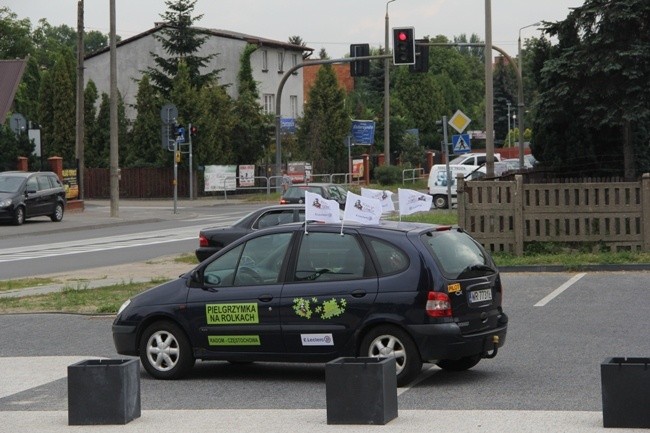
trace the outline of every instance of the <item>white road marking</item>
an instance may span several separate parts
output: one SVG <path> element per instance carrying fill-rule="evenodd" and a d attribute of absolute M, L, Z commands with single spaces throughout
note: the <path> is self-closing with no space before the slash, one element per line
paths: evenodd
<path fill-rule="evenodd" d="M 206 228 L 206 224 L 154 231 L 71 241 L 2 249 L 0 253 L 0 262 L 6 262 L 85 253 L 159 244 L 186 240 L 197 239 L 200 230 Z M 238 217 L 228 217 L 215 222 L 211 227 L 217 227 L 231 225 Z"/>
<path fill-rule="evenodd" d="M 563 284 L 556 289 L 537 303 L 533 306 L 538 307 L 542 307 L 559 295 L 587 274 L 585 273 L 579 273 Z"/>

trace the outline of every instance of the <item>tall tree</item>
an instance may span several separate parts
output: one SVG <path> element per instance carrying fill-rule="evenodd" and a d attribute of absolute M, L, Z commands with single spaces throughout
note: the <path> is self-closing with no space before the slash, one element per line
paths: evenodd
<path fill-rule="evenodd" d="M 319 68 L 315 82 L 310 92 L 303 119 L 299 122 L 298 143 L 306 149 L 306 156 L 312 163 L 316 173 L 339 173 L 348 171 L 347 154 L 345 147 L 345 139 L 350 130 L 350 121 L 349 114 L 345 107 L 345 92 L 339 85 L 331 65 L 326 64 Z"/>
<path fill-rule="evenodd" d="M 201 90 L 197 103 L 197 107 L 199 114 L 196 124 L 199 132 L 193 142 L 197 163 L 202 165 L 231 164 L 235 162 L 234 148 L 229 143 L 236 120 L 234 116 L 232 100 L 221 86 L 208 86 Z"/>
<path fill-rule="evenodd" d="M 235 102 L 234 107 L 235 123 L 231 139 L 233 149 L 237 149 L 235 153 L 237 164 L 249 164 L 257 162 L 263 153 L 264 148 L 269 144 L 268 124 L 272 124 L 272 119 L 264 115 L 263 110 L 259 103 L 259 95 L 257 84 L 253 78 L 250 60 L 251 55 L 257 48 L 252 45 L 248 45 L 242 54 L 240 60 L 240 68 L 238 76 L 239 86 L 239 96 Z"/>
<path fill-rule="evenodd" d="M 546 34 L 558 38 L 558 44 L 552 48 L 541 72 L 541 91 L 536 107 L 536 118 L 534 123 L 533 152 L 536 158 L 546 165 L 566 174 L 599 176 L 606 175 L 623 175 L 630 180 L 638 173 L 650 170 L 650 109 L 650 88 L 646 83 L 650 69 L 650 4 L 647 0 L 586 0 L 583 6 L 574 9 L 564 21 L 545 25 Z"/>
<path fill-rule="evenodd" d="M 107 93 L 103 92 L 101 98 L 96 121 L 96 131 L 92 138 L 92 141 L 88 142 L 85 151 L 85 160 L 86 166 L 96 168 L 108 168 L 109 164 L 110 132 L 110 108 L 109 97 Z"/>
<path fill-rule="evenodd" d="M 207 36 L 201 34 L 200 30 L 193 28 L 193 24 L 201 19 L 203 15 L 192 16 L 194 9 L 197 0 L 165 0 L 168 10 L 161 16 L 165 24 L 160 31 L 160 35 L 155 32 L 154 37 L 161 43 L 167 55 L 163 57 L 152 52 L 150 54 L 157 66 L 156 68 L 151 67 L 147 70 L 152 81 L 163 96 L 168 96 L 172 87 L 172 81 L 178 72 L 180 59 L 186 64 L 189 71 L 190 81 L 193 87 L 200 88 L 216 80 L 221 69 L 215 69 L 202 75 L 201 70 L 206 67 L 209 62 L 219 54 L 215 53 L 205 56 L 200 56 L 196 54 L 207 40 Z"/>
<path fill-rule="evenodd" d="M 92 146 L 97 140 L 98 129 L 97 120 L 97 111 L 96 104 L 99 97 L 98 90 L 95 84 L 92 80 L 89 80 L 84 91 L 84 165 L 90 167 L 96 167 L 96 165 L 90 165 L 89 156 L 92 152 Z M 94 160 L 91 156 L 90 160 L 94 162 Z"/>
<path fill-rule="evenodd" d="M 75 96 L 75 72 L 74 56 L 70 50 L 64 49 L 58 55 L 52 70 L 52 79 L 53 93 L 51 102 L 53 114 L 52 123 L 48 125 L 42 123 L 42 127 L 51 130 L 50 142 L 48 144 L 48 156 L 61 156 L 65 167 L 74 166 L 75 162 L 75 117 L 76 113 Z"/>
<path fill-rule="evenodd" d="M 167 148 L 162 147 L 160 111 L 162 105 L 159 95 L 151 84 L 149 78 L 146 73 L 139 81 L 136 103 L 137 115 L 130 136 L 130 140 L 125 150 L 125 167 L 162 167 L 170 165 L 172 155 Z"/>
<path fill-rule="evenodd" d="M 8 59 L 25 58 L 28 54 L 32 53 L 34 48 L 31 36 L 31 22 L 27 19 L 19 20 L 16 14 L 6 7 L 0 7 L 0 36 L 0 59 Z"/>

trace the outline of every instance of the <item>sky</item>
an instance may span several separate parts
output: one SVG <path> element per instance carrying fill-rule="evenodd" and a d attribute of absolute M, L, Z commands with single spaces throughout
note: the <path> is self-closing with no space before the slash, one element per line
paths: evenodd
<path fill-rule="evenodd" d="M 386 9 L 389 17 L 389 27 L 414 26 L 416 37 L 444 35 L 451 39 L 455 36 L 476 34 L 485 41 L 485 8 L 487 0 L 393 0 L 387 4 L 386 0 L 198 0 L 195 7 L 195 15 L 203 14 L 202 19 L 196 22 L 197 26 L 238 32 L 286 42 L 290 36 L 298 35 L 318 55 L 321 48 L 325 48 L 330 58 L 340 58 L 349 53 L 349 45 L 353 43 L 369 43 L 374 49 L 384 45 Z M 517 41 L 521 28 L 540 21 L 563 21 L 573 7 L 581 6 L 585 0 L 489 0 L 491 5 L 492 43 L 512 55 L 517 55 Z M 35 28 L 39 19 L 44 18 L 53 26 L 64 24 L 77 28 L 77 0 L 5 0 L 1 2 L 20 18 L 29 18 Z M 166 10 L 165 0 L 116 0 L 116 33 L 124 39 L 150 29 Z M 110 26 L 109 0 L 84 0 L 85 31 L 96 30 L 108 35 Z M 521 30 L 522 41 L 530 37 L 538 37 L 542 33 L 534 26 Z"/>

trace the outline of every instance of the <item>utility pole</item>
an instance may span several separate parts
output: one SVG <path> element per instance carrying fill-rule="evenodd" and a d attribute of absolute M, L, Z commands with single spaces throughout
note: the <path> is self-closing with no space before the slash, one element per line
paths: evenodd
<path fill-rule="evenodd" d="M 76 90 L 77 94 L 76 103 L 76 155 L 77 161 L 78 195 L 79 201 L 84 199 L 84 101 L 84 0 L 78 0 L 78 6 L 77 29 L 77 75 Z"/>
<path fill-rule="evenodd" d="M 494 174 L 494 139 L 493 84 L 492 57 L 492 35 L 491 12 L 491 0 L 485 0 L 485 48 L 484 52 L 485 70 L 485 96 L 486 118 L 486 176 L 491 178 Z"/>
<path fill-rule="evenodd" d="M 117 83 L 116 50 L 116 25 L 115 0 L 110 0 L 110 100 L 110 173 L 110 217 L 119 217 L 119 169 L 118 146 L 118 117 L 117 106 L 118 98 Z"/>

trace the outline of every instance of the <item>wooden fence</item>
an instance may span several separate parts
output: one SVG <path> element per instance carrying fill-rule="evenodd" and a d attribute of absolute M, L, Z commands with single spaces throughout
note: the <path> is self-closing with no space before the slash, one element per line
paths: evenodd
<path fill-rule="evenodd" d="M 543 242 L 576 243 L 591 245 L 594 250 L 599 249 L 614 251 L 650 251 L 650 174 L 644 174 L 641 180 L 636 182 L 591 181 L 587 179 L 565 183 L 524 183 L 521 175 L 516 175 L 513 181 L 491 180 L 468 181 L 458 178 L 458 201 L 459 225 L 491 251 L 503 251 L 523 256 L 525 244 L 536 241 Z"/>
<path fill-rule="evenodd" d="M 119 194 L 121 198 L 173 198 L 173 170 L 169 168 L 124 168 L 120 170 Z M 87 168 L 84 172 L 84 198 L 89 199 L 110 198 L 110 174 L 108 168 Z M 189 197 L 189 171 L 178 169 L 178 197 Z M 199 189 L 197 183 L 197 173 L 193 172 L 193 193 L 196 198 Z"/>

